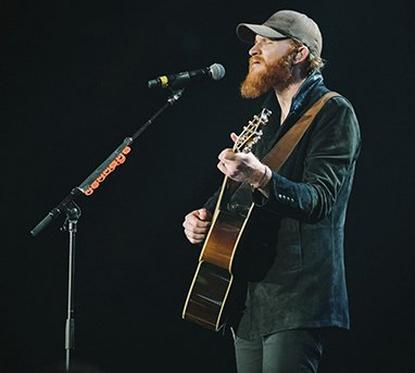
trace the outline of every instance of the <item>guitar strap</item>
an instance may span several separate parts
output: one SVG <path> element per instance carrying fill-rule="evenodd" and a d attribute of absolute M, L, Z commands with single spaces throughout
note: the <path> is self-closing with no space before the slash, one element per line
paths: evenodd
<path fill-rule="evenodd" d="M 302 137 L 313 121 L 315 117 L 320 110 L 329 99 L 336 96 L 341 96 L 335 92 L 327 92 L 310 107 L 304 114 L 286 133 L 265 156 L 261 161 L 275 171 L 279 170 L 290 155 Z"/>

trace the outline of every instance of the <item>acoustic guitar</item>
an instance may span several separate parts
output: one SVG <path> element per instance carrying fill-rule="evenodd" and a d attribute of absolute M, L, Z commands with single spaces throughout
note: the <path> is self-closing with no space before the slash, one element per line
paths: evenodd
<path fill-rule="evenodd" d="M 203 245 L 196 270 L 186 299 L 182 314 L 182 318 L 196 323 L 211 330 L 218 331 L 222 328 L 228 317 L 231 290 L 234 283 L 234 272 L 233 263 L 237 250 L 253 208 L 253 203 L 246 209 L 246 213 L 242 214 L 233 212 L 226 208 L 227 204 L 226 198 L 230 189 L 234 186 L 235 182 L 225 176 L 219 193 L 212 219 L 212 223 Z M 270 110 L 264 108 L 259 115 L 255 115 L 243 129 L 233 147 L 233 152 L 250 152 L 262 135 L 262 128 L 268 121 L 271 114 Z"/>

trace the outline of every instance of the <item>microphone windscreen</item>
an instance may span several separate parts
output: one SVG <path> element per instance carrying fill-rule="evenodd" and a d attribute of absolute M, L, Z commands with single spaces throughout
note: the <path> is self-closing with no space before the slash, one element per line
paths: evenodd
<path fill-rule="evenodd" d="M 213 63 L 209 68 L 210 74 L 213 80 L 218 80 L 222 79 L 225 75 L 225 69 L 223 65 L 217 63 Z"/>

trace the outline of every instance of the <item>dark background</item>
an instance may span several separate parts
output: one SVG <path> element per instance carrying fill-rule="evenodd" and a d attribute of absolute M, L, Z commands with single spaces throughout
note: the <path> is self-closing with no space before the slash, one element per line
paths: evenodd
<path fill-rule="evenodd" d="M 239 22 L 262 22 L 278 9 L 295 9 L 307 13 L 318 22 L 324 36 L 325 79 L 328 87 L 348 96 L 356 110 L 363 134 L 363 147 L 350 203 L 346 233 L 346 260 L 353 328 L 328 347 L 320 372 L 413 372 L 413 317 L 412 292 L 415 283 L 413 267 L 413 141 L 413 19 L 409 4 L 399 0 L 385 6 L 376 2 L 290 1 L 270 2 L 208 2 L 66 1 L 5 1 L 0 2 L 1 46 L 1 132 L 2 136 L 1 255 L 0 373 L 35 372 L 64 361 L 68 248 L 67 233 L 58 231 L 64 219 L 56 221 L 34 239 L 28 232 L 126 138 L 137 130 L 167 99 L 168 91 L 146 89 L 146 81 L 160 75 L 222 63 L 228 72 L 222 81 L 201 83 L 188 89 L 179 103 L 168 110 L 136 141 L 126 163 L 112 174 L 92 197 L 78 200 L 83 213 L 78 225 L 75 288 L 76 347 L 73 360 L 98 367 L 105 372 L 171 371 L 192 372 L 234 372 L 232 340 L 181 320 L 181 311 L 196 265 L 199 252 L 184 239 L 181 226 L 184 215 L 202 204 L 223 179 L 216 167 L 217 153 L 230 145 L 229 132 L 238 131 L 254 115 L 255 102 L 241 100 L 238 89 L 247 69 L 247 46 L 237 40 L 234 29 Z"/>

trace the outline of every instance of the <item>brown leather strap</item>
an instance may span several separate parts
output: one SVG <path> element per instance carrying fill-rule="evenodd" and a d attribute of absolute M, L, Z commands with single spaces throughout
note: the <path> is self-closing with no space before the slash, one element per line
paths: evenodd
<path fill-rule="evenodd" d="M 335 96 L 341 96 L 335 92 L 328 92 L 313 104 L 306 112 L 287 132 L 274 146 L 265 156 L 262 160 L 263 163 L 267 165 L 273 170 L 278 171 L 291 154 L 295 147 L 297 145 L 319 111 L 329 99 Z"/>

